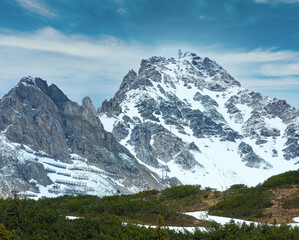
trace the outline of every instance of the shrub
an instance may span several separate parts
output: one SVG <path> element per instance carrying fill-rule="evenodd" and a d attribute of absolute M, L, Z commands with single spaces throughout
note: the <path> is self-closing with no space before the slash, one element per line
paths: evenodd
<path fill-rule="evenodd" d="M 244 184 L 233 184 L 235 185 L 231 185 L 230 188 L 231 189 L 240 189 L 249 188 Z"/>
<path fill-rule="evenodd" d="M 272 206 L 270 198 L 270 193 L 267 191 L 257 191 L 251 188 L 250 190 L 237 195 L 231 196 L 219 202 L 215 206 L 210 209 L 211 213 L 218 215 L 230 217 L 263 217 L 263 210 L 268 207 Z"/>
<path fill-rule="evenodd" d="M 282 186 L 284 185 L 299 184 L 299 170 L 294 170 L 296 171 L 290 171 L 274 176 L 271 177 L 265 181 L 262 185 L 263 187 L 267 187 L 268 188 Z"/>
<path fill-rule="evenodd" d="M 195 195 L 201 192 L 201 186 L 199 185 L 184 185 L 180 186 L 177 186 L 163 190 L 162 193 L 162 194 L 165 198 L 174 199 L 180 199 L 185 198 L 190 196 Z"/>
<path fill-rule="evenodd" d="M 282 208 L 291 209 L 299 209 L 299 197 L 295 197 L 294 199 L 288 199 L 284 200 L 282 206 L 284 207 Z"/>

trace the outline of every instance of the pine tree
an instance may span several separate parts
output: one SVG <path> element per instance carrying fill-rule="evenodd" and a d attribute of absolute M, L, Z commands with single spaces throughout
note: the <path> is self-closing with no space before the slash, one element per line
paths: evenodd
<path fill-rule="evenodd" d="M 19 220 L 20 209 L 20 205 L 21 203 L 16 194 L 15 194 L 14 198 L 10 200 L 9 199 L 8 206 L 4 212 L 3 224 L 5 227 L 7 229 L 11 231 L 18 228 L 20 219 Z"/>
<path fill-rule="evenodd" d="M 7 230 L 3 224 L 0 224 L 0 239 L 7 240 L 11 240 L 15 239 L 15 231 L 13 230 L 11 231 Z"/>

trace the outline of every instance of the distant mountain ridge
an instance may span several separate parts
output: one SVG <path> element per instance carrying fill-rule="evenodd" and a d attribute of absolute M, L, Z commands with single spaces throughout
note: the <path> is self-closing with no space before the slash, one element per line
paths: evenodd
<path fill-rule="evenodd" d="M 158 189 L 183 184 L 198 184 L 224 190 L 233 184 L 254 185 L 275 174 L 298 168 L 299 156 L 299 111 L 283 100 L 271 99 L 260 94 L 242 88 L 240 83 L 219 65 L 208 58 L 202 58 L 193 53 L 186 52 L 180 59 L 158 57 L 142 60 L 138 74 L 133 69 L 126 75 L 114 97 L 108 101 L 104 101 L 101 107 L 96 111 L 89 97 L 84 98 L 81 105 L 71 101 L 56 85 L 49 85 L 40 78 L 25 77 L 8 93 L 0 100 L 0 191 L 2 196 L 10 196 L 15 192 L 40 197 L 61 194 L 95 194 L 100 196 L 121 193 L 131 193 L 149 189 Z"/>

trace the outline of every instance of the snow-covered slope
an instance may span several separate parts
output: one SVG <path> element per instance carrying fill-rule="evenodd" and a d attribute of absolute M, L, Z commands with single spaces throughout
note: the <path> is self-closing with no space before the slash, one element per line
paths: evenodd
<path fill-rule="evenodd" d="M 153 57 L 147 60 L 142 60 L 138 74 L 131 70 L 125 77 L 118 91 L 112 99 L 104 102 L 98 111 L 98 115 L 106 130 L 111 131 L 116 138 L 145 166 L 162 177 L 162 172 L 166 167 L 168 177 L 176 177 L 184 184 L 198 184 L 223 190 L 233 184 L 242 183 L 249 185 L 254 185 L 273 175 L 289 170 L 298 168 L 299 156 L 299 114 L 298 110 L 287 104 L 284 100 L 272 99 L 255 92 L 245 89 L 217 63 L 207 58 L 202 59 L 193 53 L 185 53 L 181 59 L 168 59 L 161 57 Z"/>
<path fill-rule="evenodd" d="M 125 188 L 122 183 L 124 179 L 116 174 L 102 170 L 98 167 L 90 165 L 87 160 L 76 154 L 71 154 L 72 161 L 67 163 L 56 160 L 47 154 L 41 151 L 33 151 L 30 147 L 10 142 L 3 134 L 0 138 L 0 147 L 2 160 L 1 163 L 6 165 L 1 170 L 0 176 L 1 178 L 1 187 L 0 191 L 2 197 L 7 197 L 16 192 L 20 196 L 35 198 L 44 197 L 52 197 L 65 194 L 95 194 L 99 196 L 111 195 L 116 194 L 117 188 L 124 193 L 130 193 L 131 191 Z M 16 173 L 22 171 L 26 174 L 25 179 L 21 179 Z"/>

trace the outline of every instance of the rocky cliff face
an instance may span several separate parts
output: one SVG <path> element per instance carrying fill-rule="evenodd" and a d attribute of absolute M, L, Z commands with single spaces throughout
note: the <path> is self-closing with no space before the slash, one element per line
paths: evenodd
<path fill-rule="evenodd" d="M 48 86 L 46 82 L 38 78 L 23 78 L 0 102 L 1 153 L 0 163 L 2 167 L 0 174 L 5 181 L 2 181 L 2 195 L 10 195 L 13 184 L 16 191 L 28 191 L 39 192 L 39 185 L 52 189 L 58 178 L 57 174 L 67 178 L 63 181 L 79 181 L 73 177 L 84 175 L 81 180 L 88 178 L 89 169 L 100 172 L 97 180 L 99 184 L 105 184 L 110 187 L 110 192 L 122 189 L 124 193 L 140 189 L 160 188 L 167 185 L 157 181 L 149 170 L 141 165 L 129 151 L 116 140 L 112 133 L 105 131 L 100 120 L 96 115 L 96 111 L 89 97 L 84 98 L 81 106 L 69 100 L 65 94 L 55 85 Z M 102 194 L 91 188 L 88 191 L 88 181 L 84 181 L 85 193 Z M 80 160 L 86 165 L 74 166 L 74 155 L 76 160 Z M 111 175 L 103 181 L 102 174 Z M 79 190 L 72 188 L 63 192 Z M 62 185 L 54 187 L 64 189 Z M 66 169 L 60 173 L 58 169 Z"/>
<path fill-rule="evenodd" d="M 125 76 L 119 90 L 111 100 L 103 102 L 97 113 L 107 129 L 113 127 L 112 134 L 141 161 L 154 171 L 159 172 L 167 162 L 168 176 L 177 176 L 181 182 L 223 188 L 235 183 L 255 184 L 276 173 L 295 168 L 299 158 L 298 149 L 298 119 L 299 111 L 288 104 L 283 100 L 271 99 L 258 93 L 247 90 L 241 87 L 240 83 L 215 62 L 207 58 L 202 58 L 193 53 L 187 53 L 180 59 L 154 57 L 142 61 L 138 74 L 132 70 Z"/>

